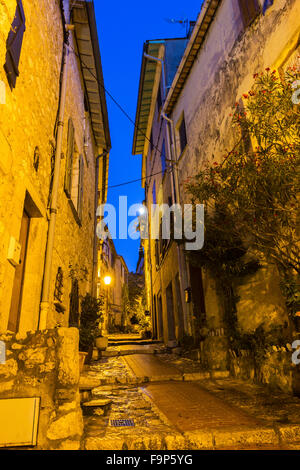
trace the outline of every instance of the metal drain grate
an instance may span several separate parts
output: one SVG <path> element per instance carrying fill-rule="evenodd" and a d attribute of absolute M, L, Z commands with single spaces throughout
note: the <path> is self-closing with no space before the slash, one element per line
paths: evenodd
<path fill-rule="evenodd" d="M 116 427 L 126 427 L 135 426 L 134 420 L 132 419 L 112 419 L 114 420 L 110 420 L 110 425 Z"/>

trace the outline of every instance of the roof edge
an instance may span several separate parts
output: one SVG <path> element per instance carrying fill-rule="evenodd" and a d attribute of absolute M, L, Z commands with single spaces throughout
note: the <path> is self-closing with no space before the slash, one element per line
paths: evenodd
<path fill-rule="evenodd" d="M 107 146 L 106 150 L 110 151 L 111 147 L 111 140 L 109 126 L 108 114 L 104 82 L 100 50 L 97 28 L 95 13 L 95 8 L 93 0 L 85 1 L 87 14 L 90 30 L 92 40 L 92 44 L 94 55 L 97 74 L 98 81 L 98 85 L 100 97 L 101 108 L 103 119 L 105 138 Z"/>
<path fill-rule="evenodd" d="M 222 1 L 223 0 L 206 0 L 203 4 L 192 33 L 183 56 L 179 65 L 171 86 L 168 92 L 162 111 L 167 114 L 168 114 L 172 111 L 185 84 L 187 78 L 204 41 L 207 33 L 215 16 L 216 12 Z M 182 77 L 183 70 L 186 64 L 191 57 L 191 53 L 192 49 L 195 44 L 199 34 L 201 31 L 205 31 L 203 35 L 195 56 L 193 57 L 192 61 L 188 66 L 188 71 L 181 84 L 177 84 Z M 175 96 L 175 101 L 171 103 L 175 89 L 180 90 L 177 99 Z M 211 20 L 207 21 L 207 16 L 210 9 L 214 10 Z"/>

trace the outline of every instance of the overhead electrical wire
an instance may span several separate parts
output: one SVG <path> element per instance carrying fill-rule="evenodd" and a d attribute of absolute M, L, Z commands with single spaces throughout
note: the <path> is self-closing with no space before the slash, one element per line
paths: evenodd
<path fill-rule="evenodd" d="M 151 145 L 154 148 L 158 151 L 161 156 L 163 152 L 155 145 L 151 141 L 143 131 L 139 127 L 122 106 L 114 97 L 105 87 L 103 83 L 100 82 L 90 67 L 85 64 L 85 63 L 70 44 L 69 47 L 80 61 L 84 68 L 89 71 L 91 75 L 103 89 L 105 92 L 121 111 L 134 126 L 148 141 Z M 164 173 L 168 170 L 164 170 L 148 175 L 149 176 L 139 178 L 135 180 L 130 180 L 119 184 L 106 186 L 105 190 L 106 189 L 110 189 L 141 181 L 142 181 L 151 177 L 160 174 Z M 175 163 L 169 163 L 171 168 L 177 164 Z"/>

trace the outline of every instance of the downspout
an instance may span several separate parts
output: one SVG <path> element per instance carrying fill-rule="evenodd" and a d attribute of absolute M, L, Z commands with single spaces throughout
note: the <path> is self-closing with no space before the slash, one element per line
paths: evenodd
<path fill-rule="evenodd" d="M 189 305 L 185 303 L 183 299 L 185 294 L 184 289 L 189 285 L 189 280 L 186 259 L 182 245 L 177 245 L 177 250 L 179 269 L 179 278 L 181 294 L 181 298 L 184 315 L 183 322 L 184 320 L 184 330 L 190 334 L 192 333 L 191 324 L 191 320 L 190 316 Z M 161 112 L 161 116 L 166 122 L 169 130 L 168 135 L 169 144 L 171 142 L 170 148 L 171 152 L 172 172 L 172 182 L 174 197 L 174 203 L 179 204 L 181 203 L 180 196 L 180 189 L 176 153 L 176 143 L 175 128 L 173 120 L 166 116 L 165 112 Z"/>
<path fill-rule="evenodd" d="M 56 221 L 58 197 L 60 178 L 61 158 L 65 107 L 66 99 L 67 81 L 69 57 L 69 49 L 68 40 L 65 36 L 63 51 L 63 59 L 61 78 L 61 90 L 59 106 L 56 142 L 55 160 L 52 192 L 50 210 L 50 217 L 47 238 L 44 271 L 40 309 L 39 324 L 38 328 L 42 330 L 46 329 L 50 305 L 49 300 L 51 277 L 52 260 L 53 254 Z M 74 26 L 70 25 L 66 25 L 66 30 L 72 30 Z"/>
<path fill-rule="evenodd" d="M 166 85 L 165 80 L 165 74 L 164 59 L 155 57 L 150 55 L 146 53 L 144 53 L 144 57 L 148 59 L 149 60 L 155 61 L 159 63 L 160 63 L 162 71 L 162 75 L 163 91 L 163 98 L 165 98 Z"/>
<path fill-rule="evenodd" d="M 161 117 L 166 120 L 171 130 L 171 140 L 169 136 L 169 144 L 171 142 L 171 146 L 170 150 L 172 163 L 172 183 L 173 203 L 180 204 L 180 194 L 178 173 L 176 151 L 176 146 L 175 129 L 173 121 L 165 115 L 165 114 L 162 110 Z M 191 333 L 190 318 L 188 322 L 189 310 L 188 305 L 183 301 L 184 297 L 184 288 L 188 286 L 188 275 L 186 261 L 182 246 L 177 244 L 177 250 L 179 270 L 179 279 L 180 283 L 183 312 L 185 312 L 183 320 L 184 322 L 184 330 Z M 160 63 L 162 71 L 163 93 L 163 99 L 165 99 L 165 92 L 166 88 L 165 75 L 164 59 L 158 58 L 144 53 L 144 55 L 148 60 L 152 60 Z"/>
<path fill-rule="evenodd" d="M 96 163 L 95 186 L 95 208 L 94 215 L 95 213 L 94 224 L 94 241 L 93 260 L 93 264 L 92 287 L 92 293 L 95 298 L 96 296 L 97 291 L 96 286 L 97 273 L 98 263 L 98 241 L 96 233 L 97 223 L 97 211 L 98 203 L 99 169 L 99 163 L 100 159 L 108 154 L 108 153 L 107 149 L 101 154 L 99 154 L 96 158 Z M 101 203 L 103 202 L 102 200 Z"/>

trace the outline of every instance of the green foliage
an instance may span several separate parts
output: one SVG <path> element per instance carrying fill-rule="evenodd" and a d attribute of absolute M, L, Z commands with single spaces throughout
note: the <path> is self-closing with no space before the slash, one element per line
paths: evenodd
<path fill-rule="evenodd" d="M 128 322 L 132 325 L 139 325 L 140 330 L 145 331 L 149 329 L 151 324 L 149 316 L 145 315 L 146 305 L 147 305 L 146 298 L 146 293 L 144 284 L 144 280 L 143 276 L 134 273 L 130 273 L 128 279 L 128 288 L 127 285 L 123 292 L 123 308 L 127 318 Z"/>
<path fill-rule="evenodd" d="M 103 313 L 104 302 L 103 298 L 98 299 L 94 297 L 87 293 L 81 300 L 81 313 L 80 317 L 79 338 L 79 346 L 81 351 L 88 351 L 91 345 L 93 345 L 95 338 L 100 335 L 100 327 L 103 322 Z"/>
<path fill-rule="evenodd" d="M 289 337 L 287 331 L 284 331 L 282 326 L 276 326 L 266 332 L 263 327 L 263 325 L 259 325 L 253 333 L 241 333 L 237 330 L 235 330 L 230 338 L 230 347 L 236 354 L 238 357 L 242 350 L 246 350 L 250 351 L 253 359 L 254 359 L 257 366 L 265 360 L 267 350 L 274 346 L 285 347 L 287 342 L 289 341 Z"/>
<path fill-rule="evenodd" d="M 286 300 L 286 304 L 288 312 L 293 318 L 297 312 L 300 311 L 300 290 L 299 279 L 298 279 L 290 274 L 284 273 L 281 280 L 281 288 L 284 296 Z"/>
<path fill-rule="evenodd" d="M 275 72 L 267 69 L 265 73 L 254 75 L 255 83 L 252 89 L 244 96 L 245 110 L 237 102 L 233 115 L 233 125 L 236 142 L 234 149 L 226 154 L 220 164 L 216 162 L 203 168 L 186 186 L 193 200 L 205 204 L 206 209 L 205 222 L 205 246 L 199 255 L 200 263 L 224 281 L 227 291 L 227 298 L 231 297 L 230 291 L 233 280 L 258 269 L 260 259 L 266 259 L 277 266 L 282 276 L 300 275 L 299 203 L 300 167 L 300 140 L 299 136 L 300 120 L 299 106 L 295 106 L 292 101 L 292 83 L 300 77 L 296 70 L 289 70 L 282 81 Z M 286 285 L 286 290 L 293 313 L 299 297 L 299 284 L 295 283 L 292 291 Z M 244 263 L 243 255 L 247 253 L 250 262 Z M 233 302 L 229 309 L 234 309 Z"/>

